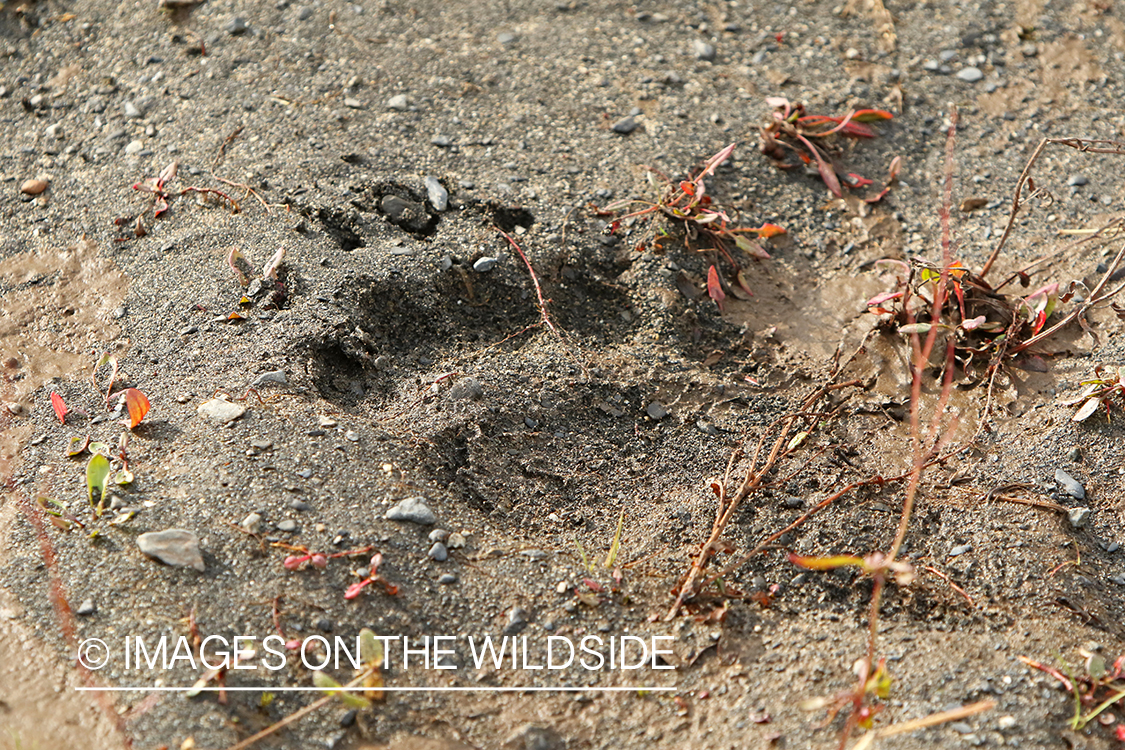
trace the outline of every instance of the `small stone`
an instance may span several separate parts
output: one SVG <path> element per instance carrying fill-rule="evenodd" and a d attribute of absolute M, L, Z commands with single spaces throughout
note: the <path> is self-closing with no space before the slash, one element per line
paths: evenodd
<path fill-rule="evenodd" d="M 44 192 L 50 184 L 46 179 L 30 179 L 22 182 L 20 189 L 22 193 L 29 195 L 38 195 Z"/>
<path fill-rule="evenodd" d="M 957 72 L 956 77 L 968 83 L 975 83 L 983 79 L 984 75 L 980 69 L 975 67 L 966 67 Z"/>
<path fill-rule="evenodd" d="M 435 542 L 427 553 L 430 558 L 437 562 L 445 562 L 448 558 L 448 551 L 444 544 L 440 542 Z"/>
<path fill-rule="evenodd" d="M 292 519 L 285 519 L 277 524 L 277 530 L 288 533 L 295 533 L 298 529 L 298 525 L 296 521 Z"/>
<path fill-rule="evenodd" d="M 190 325 L 180 329 L 179 334 L 182 335 L 189 335 L 194 334 L 199 332 L 199 327 L 194 325 Z"/>
<path fill-rule="evenodd" d="M 485 273 L 492 270 L 499 263 L 499 258 L 488 256 L 482 256 L 473 263 L 473 270 L 479 273 Z"/>
<path fill-rule="evenodd" d="M 537 562 L 548 558 L 549 554 L 542 549 L 532 549 L 522 550 L 519 554 L 527 557 L 529 560 Z"/>
<path fill-rule="evenodd" d="M 1088 525 L 1091 510 L 1089 507 L 1080 506 L 1080 507 L 1071 508 L 1068 512 L 1068 519 L 1071 525 L 1075 529 L 1080 529 Z"/>
<path fill-rule="evenodd" d="M 199 547 L 199 541 L 197 535 L 191 531 L 173 528 L 158 532 L 148 532 L 137 537 L 136 543 L 141 552 L 168 565 L 178 567 L 191 567 L 200 572 L 205 572 L 205 567 Z"/>
<path fill-rule="evenodd" d="M 620 119 L 611 126 L 613 131 L 620 134 L 628 134 L 634 131 L 637 126 L 637 122 L 633 116 L 627 116 Z"/>
<path fill-rule="evenodd" d="M 45 129 L 45 133 L 49 138 L 56 139 L 63 139 L 65 134 L 61 123 L 55 123 Z"/>
<path fill-rule="evenodd" d="M 497 41 L 504 45 L 509 45 L 513 43 L 516 39 L 515 35 L 509 32 L 503 32 L 497 35 Z"/>
<path fill-rule="evenodd" d="M 556 594 L 564 595 L 568 593 L 570 589 L 570 585 L 568 581 L 560 581 L 556 586 Z"/>
<path fill-rule="evenodd" d="M 964 722 L 955 722 L 950 724 L 950 728 L 954 731 L 960 734 L 969 734 L 973 732 L 972 726 Z"/>
<path fill-rule="evenodd" d="M 458 579 L 457 575 L 452 573 L 446 573 L 441 576 L 438 580 L 439 585 L 450 585 L 456 583 Z"/>
<path fill-rule="evenodd" d="M 1085 175 L 1079 174 L 1075 174 L 1068 178 L 1067 184 L 1071 186 L 1083 186 L 1088 184 L 1089 180 Z"/>
<path fill-rule="evenodd" d="M 448 548 L 453 549 L 459 549 L 464 547 L 466 543 L 466 540 L 464 536 L 457 532 L 450 534 L 446 543 Z"/>
<path fill-rule="evenodd" d="M 692 52 L 697 59 L 704 61 L 713 61 L 716 56 L 716 50 L 714 46 L 700 39 L 695 39 L 692 43 Z"/>
<path fill-rule="evenodd" d="M 387 108 L 399 111 L 403 111 L 408 110 L 409 104 L 407 96 L 403 94 L 399 94 L 391 97 L 387 102 Z"/>
<path fill-rule="evenodd" d="M 1021 53 L 1026 57 L 1036 57 L 1038 54 L 1038 50 L 1037 45 L 1033 42 L 1026 42 L 1021 47 Z"/>
<path fill-rule="evenodd" d="M 361 439 L 358 433 L 352 430 L 345 431 L 345 439 L 351 442 L 357 442 Z"/>
<path fill-rule="evenodd" d="M 358 711 L 357 709 L 350 709 L 341 716 L 340 721 L 340 726 L 346 728 L 351 727 L 355 722 L 357 717 Z"/>
<path fill-rule="evenodd" d="M 646 408 L 646 412 L 651 419 L 659 421 L 663 419 L 669 415 L 669 413 L 664 405 L 659 401 L 653 401 L 648 404 Z"/>
<path fill-rule="evenodd" d="M 1068 452 L 1068 459 L 1074 462 L 1078 462 L 1082 460 L 1082 453 L 1080 448 L 1076 446 Z M 1105 271 L 1104 269 L 1098 273 L 1104 273 Z"/>
<path fill-rule="evenodd" d="M 143 115 L 139 108 L 131 101 L 125 101 L 123 105 L 123 112 L 126 118 L 133 119 L 141 118 Z"/>
<path fill-rule="evenodd" d="M 483 386 L 476 378 L 466 377 L 458 381 L 450 388 L 449 395 L 450 399 L 458 401 L 465 400 L 479 400 L 483 395 Z"/>
<path fill-rule="evenodd" d="M 450 148 L 453 144 L 453 140 L 448 136 L 440 134 L 436 134 L 431 138 L 430 143 L 435 146 L 442 148 Z"/>
<path fill-rule="evenodd" d="M 437 212 L 444 212 L 448 207 L 448 201 L 449 195 L 447 190 L 442 185 L 438 179 L 432 176 L 426 176 L 424 181 L 430 203 Z"/>
<path fill-rule="evenodd" d="M 718 436 L 720 433 L 719 429 L 713 424 L 705 420 L 698 420 L 695 427 L 702 433 L 712 436 Z"/>
<path fill-rule="evenodd" d="M 325 428 L 333 428 L 337 426 L 338 422 L 334 419 L 330 417 L 326 416 L 320 416 L 318 422 L 320 427 Z"/>
<path fill-rule="evenodd" d="M 250 446 L 257 451 L 265 451 L 270 449 L 273 445 L 271 440 L 264 438 L 258 438 L 250 442 Z"/>
<path fill-rule="evenodd" d="M 256 534 L 260 528 L 262 520 L 262 516 L 256 512 L 252 512 L 245 517 L 239 526 L 245 531 L 252 534 Z"/>
<path fill-rule="evenodd" d="M 409 231 L 420 232 L 424 231 L 429 227 L 430 218 L 423 205 L 396 195 L 386 195 L 381 199 L 380 208 L 390 222 Z"/>
<path fill-rule="evenodd" d="M 527 724 L 512 733 L 503 743 L 500 750 L 564 750 L 568 743 L 554 729 L 542 726 Z"/>
<path fill-rule="evenodd" d="M 948 553 L 950 557 L 954 557 L 963 554 L 972 550 L 972 544 L 965 544 L 956 546 L 950 549 L 949 553 Z"/>
<path fill-rule="evenodd" d="M 289 507 L 299 512 L 304 512 L 310 510 L 312 506 L 308 503 L 302 500 L 294 498 L 289 501 Z"/>
<path fill-rule="evenodd" d="M 449 536 L 449 531 L 441 528 L 434 528 L 428 536 L 428 540 L 432 542 L 445 542 Z"/>
<path fill-rule="evenodd" d="M 125 147 L 124 151 L 126 155 L 135 155 L 142 151 L 144 147 L 143 141 L 138 140 L 133 140 Z"/>
<path fill-rule="evenodd" d="M 235 16 L 226 24 L 226 30 L 229 35 L 238 36 L 245 34 L 250 29 L 247 23 L 243 18 Z"/>
<path fill-rule="evenodd" d="M 75 614 L 79 616 L 88 616 L 93 615 L 96 611 L 96 606 L 91 598 L 86 598 L 75 611 Z"/>
<path fill-rule="evenodd" d="M 227 424 L 242 416 L 247 410 L 244 405 L 232 403 L 222 398 L 214 398 L 198 406 L 197 412 L 216 424 Z"/>
<path fill-rule="evenodd" d="M 344 106 L 355 109 L 362 109 L 364 105 L 360 100 L 353 97 L 344 97 Z"/>
<path fill-rule="evenodd" d="M 785 496 L 784 503 L 785 507 L 792 509 L 798 509 L 804 507 L 805 501 L 803 498 L 795 496 Z"/>
<path fill-rule="evenodd" d="M 514 607 L 510 612 L 508 618 L 509 622 L 502 632 L 507 636 L 515 635 L 527 627 L 528 621 L 528 612 L 521 607 Z"/>
<path fill-rule="evenodd" d="M 263 373 L 256 377 L 250 384 L 254 388 L 269 383 L 284 385 L 288 384 L 286 373 L 282 370 L 276 370 Z"/>
<path fill-rule="evenodd" d="M 525 416 L 524 421 L 525 425 L 530 429 L 534 430 L 539 427 L 539 421 L 529 416 Z"/>
<path fill-rule="evenodd" d="M 1008 730 L 1014 728 L 1017 723 L 1016 717 L 1009 715 L 1000 717 L 997 721 L 997 725 L 1000 730 Z"/>
<path fill-rule="evenodd" d="M 1086 496 L 1084 486 L 1066 472 L 1060 468 L 1055 471 L 1054 478 L 1064 493 L 1078 500 L 1084 500 Z"/>
<path fill-rule="evenodd" d="M 426 504 L 424 498 L 419 496 L 404 499 L 385 513 L 385 518 L 389 520 L 410 522 L 422 525 L 433 525 L 436 521 L 436 517 L 432 510 Z"/>

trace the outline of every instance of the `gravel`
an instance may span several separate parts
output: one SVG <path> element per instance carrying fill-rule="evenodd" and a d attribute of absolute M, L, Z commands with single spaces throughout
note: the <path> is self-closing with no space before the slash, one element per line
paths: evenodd
<path fill-rule="evenodd" d="M 435 515 L 422 497 L 411 497 L 403 500 L 386 512 L 385 518 L 389 520 L 410 522 L 422 525 L 433 525 L 437 520 Z"/>

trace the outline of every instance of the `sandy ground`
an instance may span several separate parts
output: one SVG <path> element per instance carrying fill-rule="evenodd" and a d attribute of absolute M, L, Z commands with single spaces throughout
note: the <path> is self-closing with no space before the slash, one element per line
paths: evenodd
<path fill-rule="evenodd" d="M 852 665 L 866 654 L 872 582 L 852 568 L 805 572 L 786 558 L 886 551 L 899 525 L 905 484 L 869 482 L 836 501 L 675 611 L 676 591 L 711 530 L 723 473 L 740 476 L 758 439 L 827 382 L 859 381 L 821 401 L 804 437 L 729 522 L 718 564 L 736 559 L 848 484 L 903 474 L 911 465 L 909 347 L 864 305 L 896 283 L 885 261 L 940 262 L 947 127 L 956 106 L 951 234 L 956 259 L 978 271 L 1003 234 L 1019 173 L 1044 137 L 1122 139 L 1125 24 L 1113 2 L 718 3 L 209 2 L 171 14 L 151 2 L 39 1 L 0 9 L 0 339 L 4 392 L 0 449 L 0 748 L 227 748 L 318 700 L 309 663 L 353 644 L 362 627 L 387 638 L 384 699 L 356 711 L 336 699 L 260 743 L 260 747 L 530 748 L 836 747 L 845 720 L 799 704 L 852 688 Z M 880 740 L 876 746 L 1116 747 L 1121 705 L 1074 731 L 1072 695 L 1019 657 L 1079 674 L 1090 654 L 1111 663 L 1125 651 L 1121 410 L 1072 422 L 1083 379 L 1122 362 L 1121 321 L 1103 304 L 998 373 L 990 403 L 980 377 L 958 383 L 945 418 L 950 459 L 926 471 L 902 552 L 917 580 L 885 591 L 875 643 L 892 679 L 874 723 L 876 730 L 987 700 L 989 711 Z M 1121 240 L 1066 244 L 1122 214 L 1121 157 L 1050 146 L 1034 167 L 1034 187 L 989 280 L 1061 251 L 1030 271 L 1027 289 L 1108 275 Z M 764 241 L 768 261 L 736 254 L 749 294 L 729 277 L 722 311 L 706 294 L 709 267 L 730 263 L 675 222 L 604 215 L 611 201 L 661 195 L 660 173 L 681 181 L 730 143 L 736 148 L 706 184 L 743 226 L 780 225 L 787 233 Z M 804 102 L 817 115 L 874 107 L 894 113 L 871 140 L 840 141 L 836 169 L 875 181 L 835 199 L 812 167 L 781 171 L 757 150 L 771 95 Z M 119 470 L 122 431 L 132 482 L 108 485 L 101 517 L 88 503 L 86 438 L 105 444 Z M 253 669 L 207 675 L 195 646 L 209 636 L 205 657 L 248 637 Z M 135 387 L 152 408 L 129 432 L 102 353 L 116 361 L 115 391 Z M 546 670 L 548 639 L 593 649 L 602 659 Z M 154 556 L 150 533 L 171 529 L 195 539 Z M 621 645 L 662 649 L 637 669 L 621 669 Z M 90 638 L 104 642 L 108 663 L 88 670 L 77 657 Z M 866 204 L 896 156 L 903 167 L 884 200 Z M 484 637 L 521 650 L 478 664 Z M 387 518 L 415 497 L 433 517 Z M 376 552 L 380 579 L 349 599 L 344 593 L 367 577 Z M 355 673 L 344 659 L 324 668 L 343 683 Z M 920 400 L 927 419 L 939 399 L 928 385 Z M 1055 479 L 1060 469 L 1082 486 L 1085 497 Z M 60 425 L 50 393 L 72 409 Z M 174 692 L 204 678 L 210 693 Z M 1062 302 L 1050 324 L 1082 302 Z"/>

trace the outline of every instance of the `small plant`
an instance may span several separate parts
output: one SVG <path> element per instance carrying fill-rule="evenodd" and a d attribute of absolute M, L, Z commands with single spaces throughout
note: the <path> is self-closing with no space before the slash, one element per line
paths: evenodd
<path fill-rule="evenodd" d="M 1081 403 L 1082 405 L 1071 419 L 1076 422 L 1083 422 L 1104 406 L 1108 417 L 1110 413 L 1110 406 L 1115 395 L 1120 402 L 1125 403 L 1125 367 L 1107 368 L 1097 365 L 1095 369 L 1095 377 L 1080 383 L 1086 387 L 1082 394 L 1076 399 L 1065 404 L 1071 406 Z"/>
<path fill-rule="evenodd" d="M 1022 656 L 1018 657 L 1022 662 L 1055 678 L 1074 696 L 1074 714 L 1068 723 L 1073 731 L 1081 731 L 1091 722 L 1097 719 L 1105 724 L 1112 724 L 1115 718 L 1106 711 L 1115 705 L 1125 710 L 1125 655 L 1118 657 L 1110 669 L 1101 655 L 1080 649 L 1079 653 L 1083 657 L 1082 674 L 1078 675 L 1060 658 L 1061 670 Z M 1115 734 L 1118 739 L 1125 741 L 1125 725 L 1117 725 Z"/>
<path fill-rule="evenodd" d="M 382 562 L 382 556 L 379 552 L 372 556 L 367 574 L 362 580 L 349 586 L 345 593 L 344 598 L 348 600 L 356 598 L 362 591 L 367 586 L 371 584 L 379 584 L 388 596 L 395 596 L 398 592 L 398 587 L 388 582 L 378 573 L 378 569 Z"/>
<path fill-rule="evenodd" d="M 287 556 L 283 562 L 283 567 L 289 571 L 299 570 L 307 564 L 320 569 L 326 568 L 330 560 L 351 556 L 363 555 L 368 553 L 373 549 L 370 545 L 357 549 L 334 553 L 312 552 L 303 545 L 292 545 L 282 542 L 276 542 L 271 546 L 280 547 L 299 554 Z"/>
<path fill-rule="evenodd" d="M 676 182 L 658 170 L 648 167 L 649 173 L 655 175 L 665 185 L 663 195 L 655 201 L 628 199 L 609 204 L 599 213 L 616 216 L 609 230 L 615 232 L 621 221 L 633 218 L 661 215 L 681 224 L 685 231 L 685 242 L 689 243 L 701 236 L 706 238 L 710 246 L 700 250 L 716 249 L 731 265 L 731 276 L 747 295 L 752 293 L 740 266 L 731 254 L 732 247 L 753 258 L 763 260 L 771 257 L 757 240 L 785 234 L 786 230 L 779 225 L 767 223 L 755 228 L 740 225 L 736 212 L 715 203 L 707 190 L 706 179 L 713 175 L 717 167 L 731 157 L 736 145 L 731 144 L 709 158 L 694 177 Z M 721 307 L 725 296 L 716 267 L 712 264 L 708 277 L 708 294 Z M 642 207 L 617 216 L 616 212 L 635 205 Z M 660 230 L 654 244 L 659 247 L 659 239 L 667 236 L 667 231 Z"/>
<path fill-rule="evenodd" d="M 788 158 L 794 153 L 803 165 L 815 164 L 818 172 L 828 189 L 837 197 L 842 197 L 843 189 L 830 155 L 836 150 L 830 139 L 837 135 L 857 139 L 872 139 L 878 134 L 866 124 L 893 119 L 893 115 L 883 110 L 873 109 L 852 110 L 843 117 L 806 114 L 803 103 L 793 103 L 782 97 L 770 97 L 765 100 L 774 110 L 768 123 L 760 128 L 759 147 L 762 153 L 772 159 L 775 166 L 786 170 L 801 166 Z M 870 203 L 878 202 L 886 195 L 901 166 L 901 158 L 895 157 L 892 161 L 884 188 L 877 194 L 864 200 Z M 847 173 L 844 181 L 848 188 L 859 188 L 874 184 L 871 180 L 854 173 Z"/>
<path fill-rule="evenodd" d="M 216 196 L 230 205 L 233 213 L 239 213 L 241 209 L 238 202 L 216 189 L 193 186 L 188 186 L 176 191 L 171 191 L 168 186 L 175 179 L 178 169 L 178 160 L 173 160 L 161 172 L 157 177 L 148 177 L 133 185 L 133 189 L 152 194 L 153 217 L 157 218 L 169 210 L 170 206 L 169 201 L 174 198 L 193 193 L 204 197 L 208 195 Z"/>

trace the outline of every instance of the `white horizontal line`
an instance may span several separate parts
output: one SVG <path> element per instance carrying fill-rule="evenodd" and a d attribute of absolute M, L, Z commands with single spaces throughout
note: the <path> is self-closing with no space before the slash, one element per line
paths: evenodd
<path fill-rule="evenodd" d="M 362 692 L 373 690 L 384 692 L 632 692 L 636 691 L 659 692 L 676 691 L 675 687 L 630 686 L 624 687 L 456 687 L 389 687 L 371 688 L 367 687 L 341 688 L 245 686 L 222 687 L 212 686 L 196 688 L 192 687 L 162 686 L 129 686 L 125 687 L 76 687 L 75 691 L 114 692 L 139 691 L 144 692 L 288 692 Z"/>

